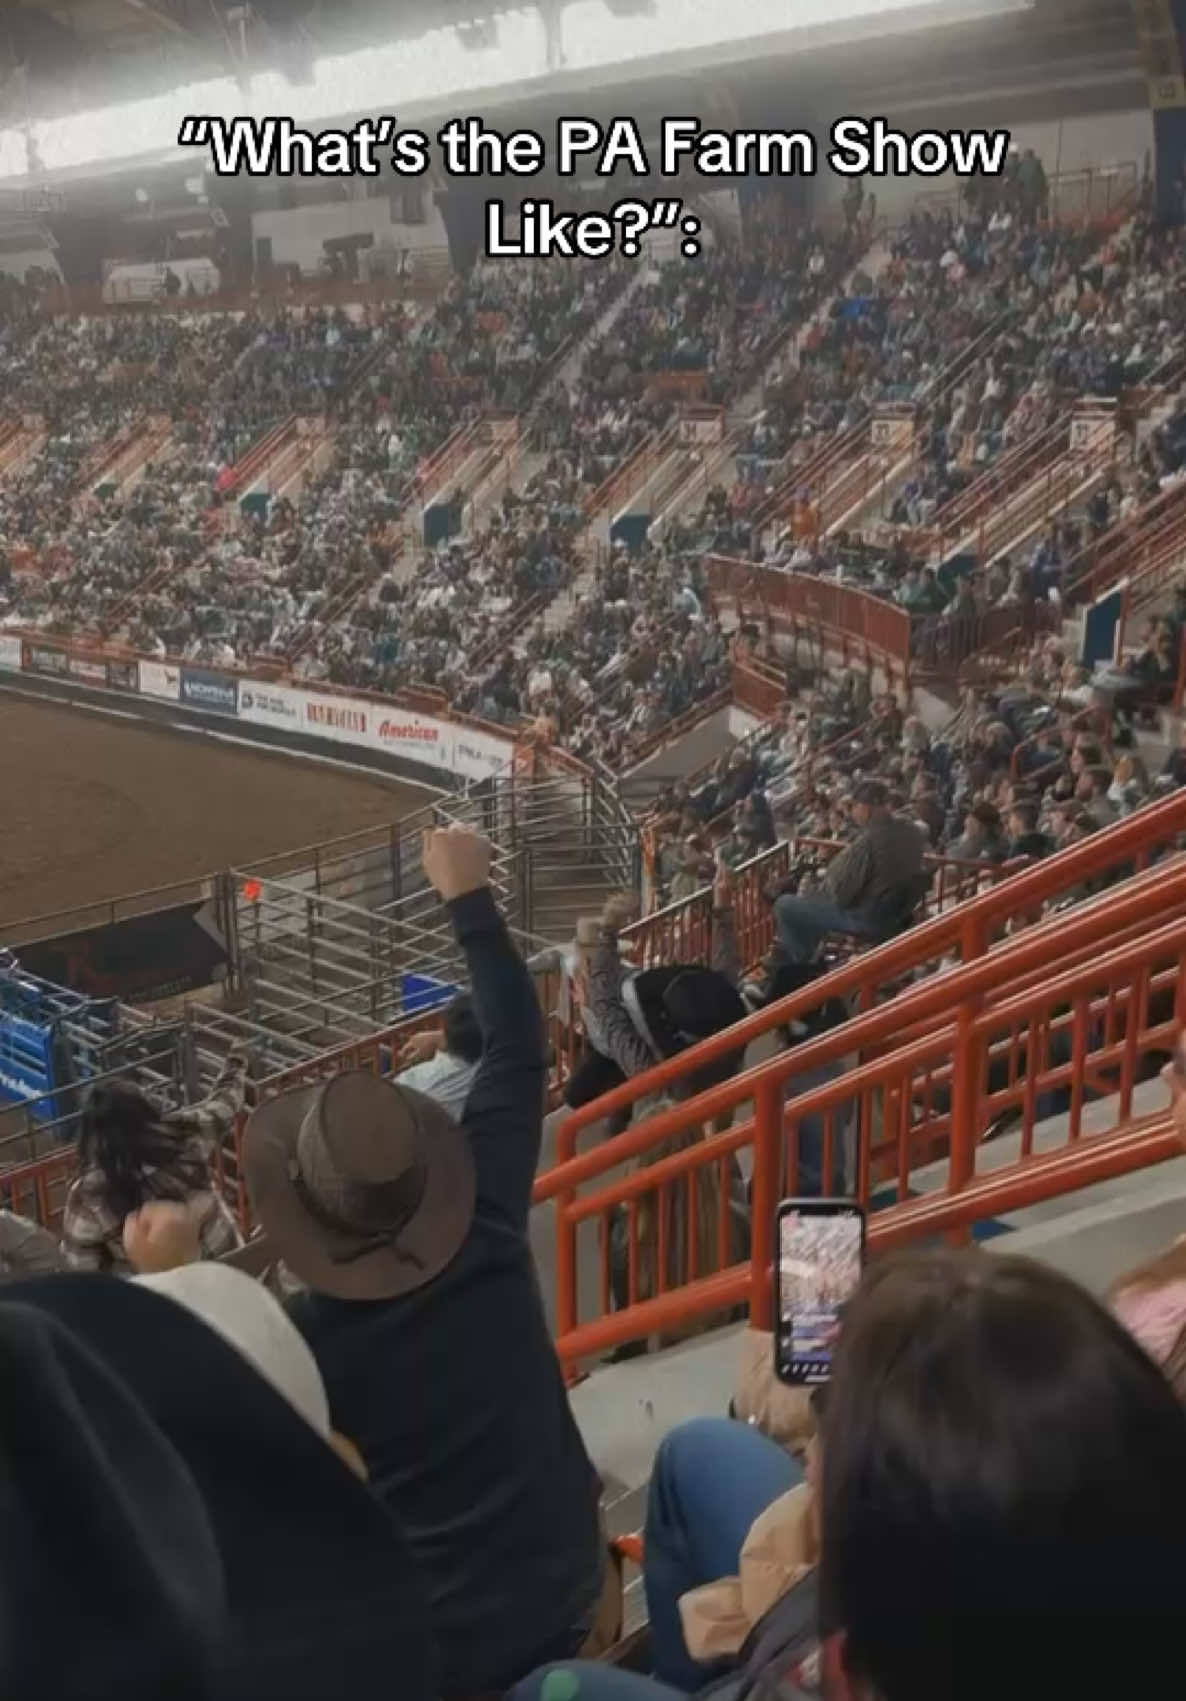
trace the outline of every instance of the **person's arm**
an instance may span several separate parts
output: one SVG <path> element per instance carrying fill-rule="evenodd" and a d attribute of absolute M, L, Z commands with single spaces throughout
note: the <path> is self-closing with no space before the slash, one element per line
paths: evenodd
<path fill-rule="evenodd" d="M 543 1025 L 532 979 L 499 914 L 489 885 L 490 843 L 467 828 L 453 827 L 424 833 L 423 858 L 426 874 L 446 904 L 468 967 L 474 1008 L 483 1041 L 483 1056 L 460 1118 L 475 1159 L 479 1208 L 492 1209 L 523 1233 L 526 1229 L 542 1134 L 545 1065 Z"/>
<path fill-rule="evenodd" d="M 204 1149 L 207 1159 L 231 1135 L 237 1117 L 244 1104 L 247 1075 L 247 1058 L 243 1052 L 231 1052 L 208 1097 L 196 1104 L 180 1108 L 166 1114 L 162 1120 L 169 1129 L 190 1137 L 195 1137 Z"/>
<path fill-rule="evenodd" d="M 862 834 L 834 858 L 824 876 L 824 888 L 828 896 L 842 909 L 854 909 L 859 905 L 868 887 L 873 871 L 872 853 L 867 834 Z"/>
<path fill-rule="evenodd" d="M 527 957 L 525 965 L 530 974 L 545 974 L 549 973 L 568 974 L 566 955 L 562 947 L 556 946 L 548 946 Z"/>
<path fill-rule="evenodd" d="M 591 933 L 577 932 L 582 944 L 588 939 L 589 981 L 588 1010 L 600 1042 L 598 1046 L 629 1078 L 654 1066 L 658 1060 L 634 1025 L 621 999 L 619 932 L 626 919 L 623 910 L 611 900 L 605 907 L 600 922 L 593 924 Z"/>
<path fill-rule="evenodd" d="M 72 1271 L 95 1272 L 108 1269 L 111 1261 L 107 1248 L 110 1240 L 120 1226 L 100 1198 L 91 1191 L 82 1179 L 72 1185 L 68 1194 L 63 1215 L 61 1250 L 65 1268 Z"/>
<path fill-rule="evenodd" d="M 711 932 L 711 965 L 714 970 L 723 975 L 735 986 L 740 982 L 741 971 L 737 943 L 732 887 L 727 868 L 719 871 L 714 886 Z"/>

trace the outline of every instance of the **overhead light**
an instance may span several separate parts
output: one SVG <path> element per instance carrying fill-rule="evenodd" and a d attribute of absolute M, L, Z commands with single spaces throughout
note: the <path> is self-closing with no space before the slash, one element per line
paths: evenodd
<path fill-rule="evenodd" d="M 134 193 L 134 197 L 137 203 L 141 205 L 145 205 L 149 203 L 151 198 L 149 192 L 142 187 L 138 187 Z"/>
<path fill-rule="evenodd" d="M 186 179 L 184 185 L 186 192 L 201 199 L 205 193 L 205 180 L 203 176 L 194 176 Z"/>

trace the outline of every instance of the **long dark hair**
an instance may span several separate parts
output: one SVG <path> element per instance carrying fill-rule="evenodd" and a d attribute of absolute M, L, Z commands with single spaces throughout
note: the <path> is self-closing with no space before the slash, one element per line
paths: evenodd
<path fill-rule="evenodd" d="M 80 1172 L 95 1170 L 103 1176 L 108 1203 L 121 1219 L 151 1199 L 183 1200 L 201 1186 L 201 1177 L 191 1174 L 179 1138 L 162 1125 L 158 1110 L 134 1084 L 118 1080 L 96 1086 L 89 1095 L 81 1119 L 78 1146 Z"/>
<path fill-rule="evenodd" d="M 923 1254 L 876 1264 L 846 1313 L 822 1431 L 821 1598 L 825 1630 L 843 1630 L 848 1671 L 882 1701 L 1044 1701 L 1057 1694 L 1087 1701 L 1151 1694 L 1180 1660 L 1183 1576 L 1186 1572 L 1186 1413 L 1154 1364 L 1103 1307 L 1069 1279 L 1027 1260 L 971 1250 Z"/>

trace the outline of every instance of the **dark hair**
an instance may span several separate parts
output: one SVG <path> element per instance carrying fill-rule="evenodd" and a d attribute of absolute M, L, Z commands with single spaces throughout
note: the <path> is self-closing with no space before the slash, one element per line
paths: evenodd
<path fill-rule="evenodd" d="M 1015 800 L 1011 808 L 1011 812 L 1026 833 L 1036 831 L 1040 814 L 1038 805 L 1034 802 L 1027 800 L 1019 801 Z"/>
<path fill-rule="evenodd" d="M 999 831 L 1001 824 L 1001 818 L 998 809 L 992 804 L 985 802 L 979 802 L 973 806 L 969 812 L 970 816 L 989 831 L 995 832 Z"/>
<path fill-rule="evenodd" d="M 1132 1668 L 1165 1674 L 1180 1661 L 1181 1589 L 1186 1546 L 1186 1413 L 1151 1360 L 1093 1297 L 1059 1273 L 1027 1260 L 971 1250 L 924 1253 L 875 1265 L 845 1314 L 823 1432 L 821 1519 L 821 1596 L 824 1630 L 844 1629 L 848 1669 L 886 1701 L 1042 1701 L 1058 1694 L 1084 1701 L 1154 1692 Z"/>
<path fill-rule="evenodd" d="M 484 1048 L 483 1037 L 469 993 L 460 993 L 446 1007 L 443 1020 L 443 1029 L 446 1052 L 468 1064 L 475 1064 L 481 1060 Z"/>
<path fill-rule="evenodd" d="M 867 779 L 858 784 L 853 793 L 852 802 L 874 808 L 886 807 L 888 803 L 888 790 L 884 783 L 876 779 Z"/>
<path fill-rule="evenodd" d="M 78 1151 L 80 1172 L 95 1170 L 102 1174 L 106 1200 L 121 1220 L 151 1199 L 183 1200 L 210 1183 L 205 1172 L 186 1160 L 184 1142 L 161 1123 L 159 1111 L 134 1083 L 116 1080 L 92 1088 L 80 1120 Z"/>

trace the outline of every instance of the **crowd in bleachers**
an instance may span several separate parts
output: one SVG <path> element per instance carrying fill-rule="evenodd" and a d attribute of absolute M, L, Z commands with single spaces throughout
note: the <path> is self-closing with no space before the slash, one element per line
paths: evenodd
<path fill-rule="evenodd" d="M 826 1386 L 810 1393 L 776 1384 L 769 1336 L 751 1329 L 732 1405 L 658 1435 L 641 1548 L 649 1626 L 627 1666 L 607 1660 L 623 1627 L 621 1572 L 607 1545 L 602 1484 L 574 1416 L 547 1324 L 527 1224 L 543 1129 L 544 1030 L 530 973 L 497 910 L 489 886 L 491 846 L 466 828 L 427 834 L 424 869 L 449 914 L 470 981 L 442 1036 L 464 1062 L 467 1083 L 453 1112 L 423 1062 L 401 1080 L 348 1070 L 265 1100 L 246 1120 L 242 1174 L 261 1237 L 245 1247 L 213 1164 L 243 1104 L 248 1064 L 234 1054 L 206 1101 L 171 1112 L 123 1080 L 91 1091 L 58 1246 L 48 1229 L 0 1212 L 0 1350 L 6 1370 L 0 1441 L 9 1489 L 1 1522 L 12 1623 L 0 1646 L 0 1684 L 13 1701 L 275 1696 L 312 1701 L 391 1685 L 411 1701 L 506 1695 L 513 1701 L 678 1701 L 724 1681 L 803 1701 L 815 1694 L 920 1701 L 1074 1695 L 1105 1701 L 1129 1684 L 1156 1689 L 1177 1656 L 1186 1514 L 1186 1324 L 1181 1246 L 1115 1280 L 1104 1303 L 1050 1268 L 996 1251 L 932 1249 L 877 1260 L 845 1300 Z M 700 1036 L 709 979 L 672 966 L 635 977 L 619 958 L 617 902 L 578 931 L 574 982 L 601 1045 L 642 1065 Z M 1178 1055 L 1165 1070 L 1186 1141 L 1186 1071 Z M 732 893 L 726 871 L 717 875 L 715 920 L 727 931 Z"/>
<path fill-rule="evenodd" d="M 1174 418 L 1018 556 L 939 568 L 916 539 L 947 499 L 1011 446 L 1037 433 L 1072 394 L 1107 394 L 1162 373 L 1181 345 L 1181 239 L 1140 215 L 1120 234 L 1041 223 L 1028 160 L 993 197 L 966 198 L 960 215 L 918 213 L 883 240 L 853 200 L 844 230 L 823 237 L 754 217 L 745 244 L 719 243 L 693 263 L 551 269 L 487 263 L 457 281 L 415 327 L 401 308 L 353 319 L 343 311 L 212 317 L 132 314 L 81 322 L 8 319 L 0 404 L 7 415 L 42 414 L 49 435 L 23 469 L 0 479 L 0 619 L 65 635 L 85 631 L 152 653 L 231 667 L 262 658 L 295 666 L 299 676 L 383 689 L 425 685 L 486 720 L 541 718 L 584 753 L 619 761 L 721 683 L 724 643 L 704 581 L 691 582 L 680 558 L 708 550 L 754 554 L 793 572 L 835 573 L 907 608 L 918 622 L 917 654 L 955 655 L 956 638 L 935 639 L 937 617 L 959 615 L 970 648 L 983 610 L 1049 600 L 1086 546 L 1178 474 L 1179 422 Z M 656 381 L 670 374 L 700 378 L 705 398 L 733 402 L 758 374 L 755 357 L 795 331 L 788 376 L 771 391 L 738 460 L 742 479 L 709 488 L 699 515 L 671 520 L 661 554 L 644 554 L 623 597 L 590 579 L 590 543 L 581 534 L 588 495 L 677 405 Z M 764 546 L 750 520 L 771 472 L 899 399 L 919 406 L 919 454 L 888 515 L 899 535 L 885 542 L 820 536 L 808 499 L 782 535 Z M 434 492 L 459 503 L 462 533 L 422 556 L 405 533 L 419 470 L 461 422 L 488 408 L 519 411 L 537 459 L 498 507 L 479 512 L 463 490 Z M 220 496 L 233 465 L 268 426 L 295 413 L 328 414 L 336 429 L 299 496 L 274 498 L 266 514 L 240 514 Z M 90 452 L 133 416 L 158 409 L 177 421 L 171 443 L 136 485 L 99 500 L 78 483 Z M 657 630 L 676 618 L 680 645 L 644 690 L 637 675 Z M 557 354 L 578 345 L 621 289 L 620 311 L 563 376 L 543 383 Z M 948 384 L 950 363 L 990 328 L 1000 333 Z M 505 629 L 520 609 L 536 620 L 524 634 Z M 609 622 L 594 619 L 591 596 L 614 606 Z"/>

